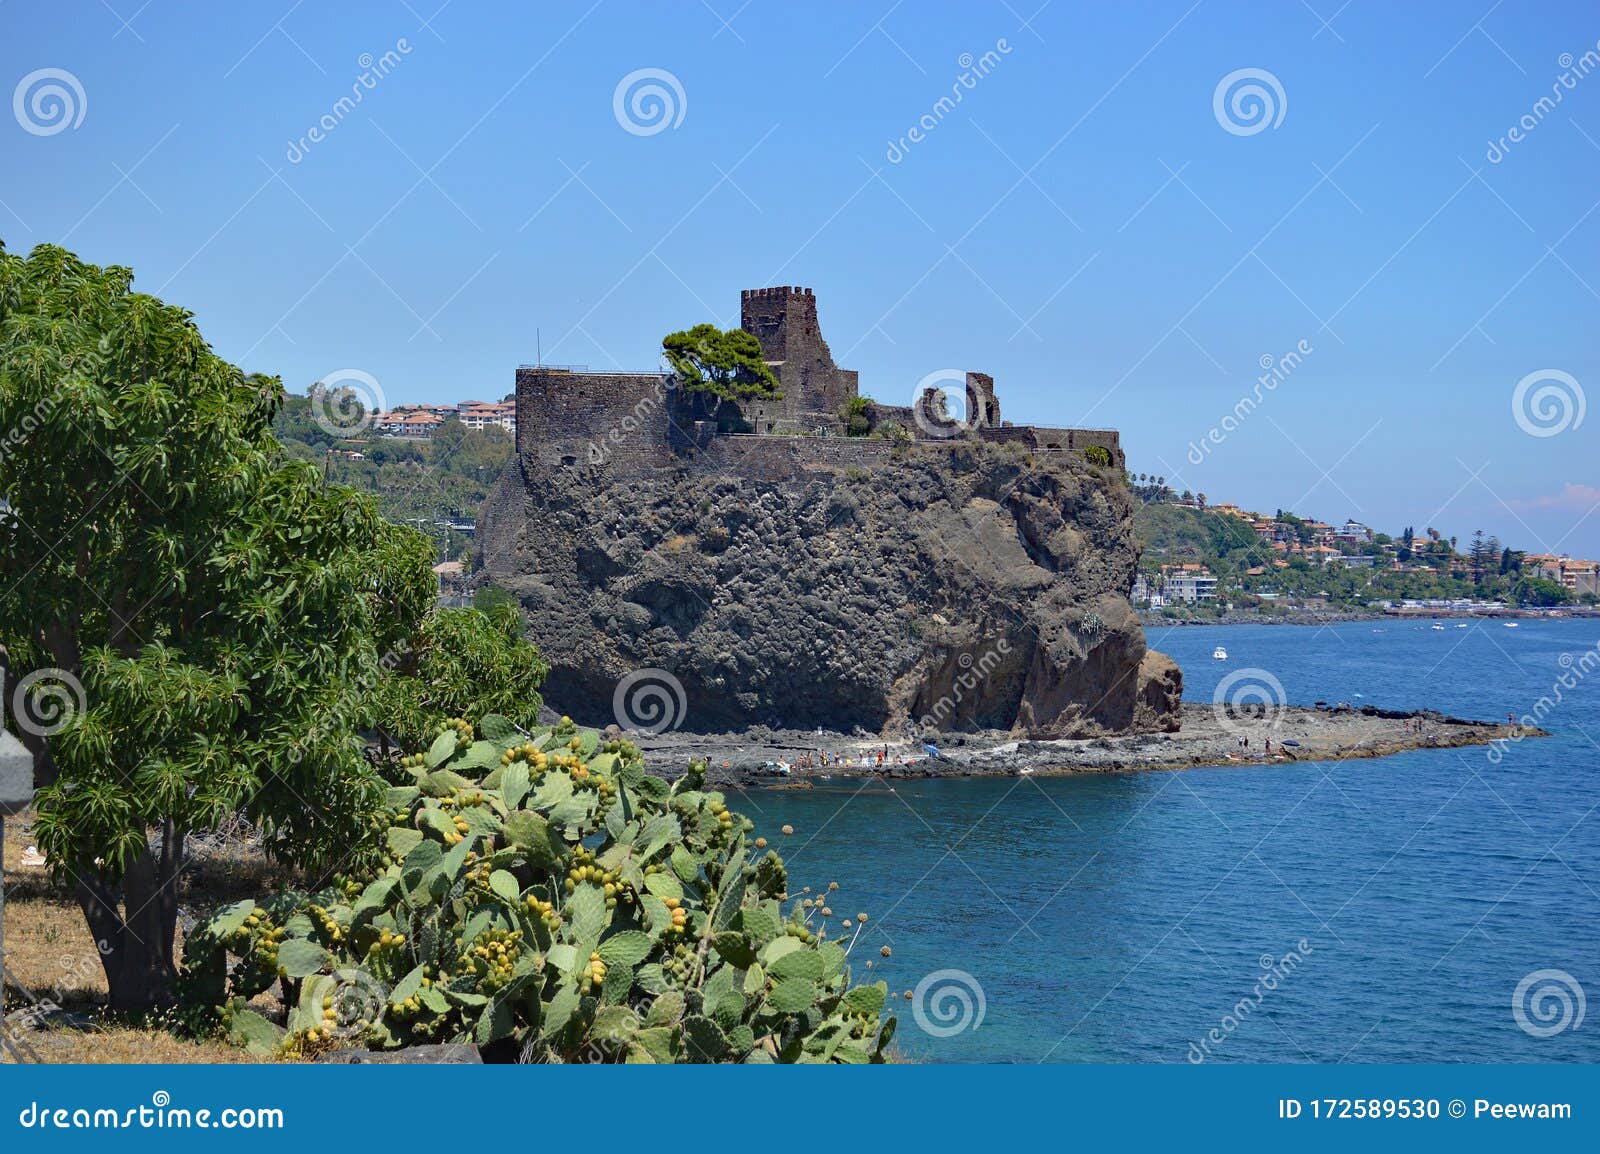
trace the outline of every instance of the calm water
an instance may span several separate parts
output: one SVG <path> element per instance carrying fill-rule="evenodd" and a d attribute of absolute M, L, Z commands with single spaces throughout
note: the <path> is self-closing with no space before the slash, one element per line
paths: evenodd
<path fill-rule="evenodd" d="M 1544 725 L 1557 736 L 1512 747 L 1497 766 L 1482 748 L 1408 753 L 1386 759 L 1046 780 L 950 781 L 745 795 L 744 806 L 785 850 L 795 885 L 839 883 L 834 920 L 865 909 L 872 917 L 853 957 L 872 960 L 897 994 L 937 970 L 963 970 L 983 991 L 982 1025 L 945 1036 L 918 1027 L 908 1001 L 898 1001 L 902 1048 L 922 1060 L 1186 1062 L 1205 1040 L 1215 1061 L 1600 1061 L 1600 670 L 1570 691 Z M 1345 699 L 1488 718 L 1527 712 L 1563 672 L 1562 654 L 1577 658 L 1600 642 L 1600 621 L 1446 626 L 1356 623 L 1332 627 L 1201 627 L 1151 631 L 1151 642 L 1184 666 L 1187 698 L 1207 702 L 1223 674 L 1248 666 L 1271 670 L 1293 703 Z M 1582 1023 L 1542 1039 L 1522 1030 L 1512 1012 L 1513 993 L 1527 974 L 1561 969 L 1594 999 Z M 1256 997 L 1265 958 L 1283 975 Z M 1232 660 L 1211 661 L 1219 643 Z"/>

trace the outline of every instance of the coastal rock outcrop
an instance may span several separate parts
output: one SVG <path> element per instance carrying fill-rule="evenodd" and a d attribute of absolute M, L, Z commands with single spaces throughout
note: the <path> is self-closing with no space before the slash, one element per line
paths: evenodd
<path fill-rule="evenodd" d="M 508 468 L 480 518 L 479 545 L 489 578 L 519 598 L 549 669 L 546 697 L 577 718 L 603 725 L 615 706 L 623 725 L 647 725 L 660 716 L 636 716 L 618 683 L 642 668 L 668 671 L 683 688 L 654 700 L 686 731 L 718 732 L 758 725 L 896 734 L 999 729 L 1033 737 L 1079 737 L 1178 728 L 1182 674 L 1169 659 L 1150 651 L 1127 599 L 1137 559 L 1130 498 L 1115 469 L 1094 466 L 1074 452 L 1033 453 L 1022 445 L 963 441 L 934 444 L 793 437 L 718 437 L 669 466 L 616 469 L 611 461 L 525 452 Z"/>

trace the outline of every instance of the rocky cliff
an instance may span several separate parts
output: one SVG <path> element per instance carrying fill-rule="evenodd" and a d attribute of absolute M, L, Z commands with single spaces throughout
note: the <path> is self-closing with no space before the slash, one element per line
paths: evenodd
<path fill-rule="evenodd" d="M 1137 558 L 1130 497 L 1118 478 L 1065 451 L 1031 458 L 1018 446 L 975 443 L 916 445 L 892 454 L 878 441 L 853 464 L 846 445 L 824 449 L 811 438 L 722 438 L 674 468 L 615 469 L 602 465 L 547 466 L 527 453 L 508 469 L 480 518 L 479 545 L 491 579 L 520 598 L 551 671 L 546 688 L 550 702 L 587 721 L 607 722 L 619 681 L 643 667 L 667 670 L 683 685 L 682 700 L 658 699 L 688 731 L 711 732 L 761 725 L 905 734 L 908 725 L 939 731 L 999 729 L 1035 737 L 1089 736 L 1178 727 L 1181 673 L 1169 659 L 1150 650 L 1127 600 Z"/>

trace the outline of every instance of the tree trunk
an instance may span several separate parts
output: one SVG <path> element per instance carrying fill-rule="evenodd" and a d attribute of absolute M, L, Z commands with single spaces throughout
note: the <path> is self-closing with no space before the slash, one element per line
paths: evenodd
<path fill-rule="evenodd" d="M 176 1000 L 177 971 L 174 955 L 178 900 L 177 887 L 184 835 L 165 824 L 160 852 L 144 849 L 131 864 L 119 883 L 113 884 L 96 875 L 78 872 L 75 893 L 98 949 L 110 991 L 109 1007 L 113 1012 L 136 1014 L 172 1006 Z"/>

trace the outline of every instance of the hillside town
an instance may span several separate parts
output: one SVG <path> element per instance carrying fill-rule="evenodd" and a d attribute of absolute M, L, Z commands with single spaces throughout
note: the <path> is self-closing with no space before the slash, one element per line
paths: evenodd
<path fill-rule="evenodd" d="M 1208 503 L 1204 494 L 1172 494 L 1158 478 L 1133 477 L 1133 485 L 1143 502 L 1138 519 L 1147 550 L 1130 598 L 1138 609 L 1173 617 L 1245 612 L 1264 615 L 1316 611 L 1471 613 L 1600 605 L 1600 562 L 1552 553 L 1528 553 L 1510 548 L 1479 530 L 1465 543 L 1430 526 L 1419 534 L 1411 526 L 1392 536 L 1353 518 L 1337 523 L 1298 516 L 1283 509 L 1267 515 L 1228 502 Z"/>
<path fill-rule="evenodd" d="M 403 405 L 379 414 L 373 419 L 372 430 L 381 436 L 429 439 L 449 420 L 458 419 L 469 430 L 497 427 L 505 429 L 514 436 L 516 431 L 516 406 L 514 401 L 492 403 L 469 399 L 453 405 L 445 404 Z"/>

